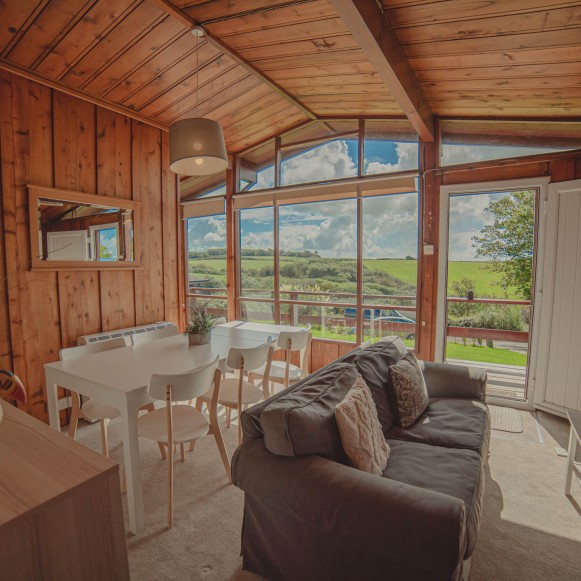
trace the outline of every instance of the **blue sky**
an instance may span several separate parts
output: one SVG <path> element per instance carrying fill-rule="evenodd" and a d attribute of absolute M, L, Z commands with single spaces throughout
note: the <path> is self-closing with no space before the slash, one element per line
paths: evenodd
<path fill-rule="evenodd" d="M 355 258 L 356 251 L 355 204 L 353 199 L 329 202 L 282 206 L 280 210 L 280 250 L 314 250 L 327 257 Z M 417 194 L 396 194 L 388 196 L 364 199 L 364 258 L 404 258 L 408 255 L 417 257 L 418 225 Z M 355 140 L 336 140 L 306 151 L 283 162 L 281 175 L 283 184 L 293 184 L 329 180 L 357 175 L 357 145 Z M 476 196 L 464 196 L 451 206 L 450 227 L 450 260 L 476 260 L 472 239 L 491 219 L 485 210 L 491 200 L 503 194 L 484 194 Z M 418 143 L 367 141 L 366 145 L 365 174 L 387 173 L 418 168 Z M 241 239 L 243 248 L 273 248 L 273 215 L 271 207 L 241 211 Z M 537 148 L 474 146 L 445 146 L 443 156 L 446 164 L 459 163 L 537 153 L 543 151 Z M 223 218 L 209 217 L 189 221 L 190 249 L 199 250 L 225 246 L 225 224 Z M 260 173 L 254 190 L 273 187 L 273 170 L 271 166 Z"/>

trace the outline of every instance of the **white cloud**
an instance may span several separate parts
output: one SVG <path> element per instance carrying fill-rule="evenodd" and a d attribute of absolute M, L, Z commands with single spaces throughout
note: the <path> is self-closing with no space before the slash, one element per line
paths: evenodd
<path fill-rule="evenodd" d="M 396 144 L 397 163 L 385 163 L 378 161 L 370 161 L 366 167 L 366 175 L 374 174 L 389 173 L 414 169 L 418 168 L 418 163 L 419 150 L 418 143 L 407 143 L 401 142 Z"/>
<path fill-rule="evenodd" d="M 524 147 L 514 147 L 487 145 L 482 145 L 444 144 L 442 147 L 442 166 L 482 161 L 514 157 L 526 155 L 534 155 L 540 153 L 544 153 L 551 150 L 546 148 Z"/>

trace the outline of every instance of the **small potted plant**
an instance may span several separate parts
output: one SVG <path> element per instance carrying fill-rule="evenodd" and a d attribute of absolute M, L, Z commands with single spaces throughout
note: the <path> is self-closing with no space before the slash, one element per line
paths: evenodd
<path fill-rule="evenodd" d="M 27 399 L 25 388 L 20 379 L 15 374 L 8 370 L 0 369 L 0 398 L 4 399 L 12 403 L 18 402 L 25 403 Z M 0 405 L 0 422 L 1 422 L 3 415 L 2 407 Z"/>
<path fill-rule="evenodd" d="M 187 326 L 184 334 L 188 335 L 189 345 L 200 345 L 209 344 L 211 337 L 211 331 L 213 323 L 213 318 L 207 312 L 205 307 L 198 307 L 194 306 L 190 308 L 191 313 L 190 322 Z"/>

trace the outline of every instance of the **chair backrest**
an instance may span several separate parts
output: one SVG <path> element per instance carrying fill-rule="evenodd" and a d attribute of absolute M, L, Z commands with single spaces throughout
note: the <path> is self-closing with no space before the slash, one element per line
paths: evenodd
<path fill-rule="evenodd" d="M 213 361 L 205 365 L 180 374 L 153 374 L 150 380 L 149 391 L 150 397 L 160 400 L 166 400 L 166 388 L 171 385 L 171 399 L 174 401 L 182 401 L 194 399 L 206 393 L 212 388 L 215 376 L 215 372 L 218 367 L 219 361 L 219 355 Z"/>
<path fill-rule="evenodd" d="M 222 316 L 223 317 L 218 317 L 213 320 L 212 323 L 212 327 L 216 327 L 215 326 L 224 324 L 228 322 L 226 317 Z"/>
<path fill-rule="evenodd" d="M 157 329 L 153 331 L 147 331 L 142 333 L 138 333 L 131 336 L 133 340 L 133 345 L 138 345 L 152 341 L 168 337 L 174 336 L 179 334 L 179 330 L 174 326 L 171 326 L 160 329 Z"/>
<path fill-rule="evenodd" d="M 309 324 L 306 328 L 299 331 L 284 331 L 279 334 L 277 345 L 280 349 L 288 350 L 289 348 L 293 351 L 299 351 L 305 348 L 307 345 L 310 333 L 311 325 Z"/>
<path fill-rule="evenodd" d="M 252 371 L 261 367 L 267 363 L 269 352 L 274 346 L 275 341 L 270 336 L 267 342 L 259 346 L 251 348 L 230 348 L 227 359 L 227 366 L 232 369 L 241 369 L 242 365 L 244 371 Z"/>
<path fill-rule="evenodd" d="M 130 340 L 125 337 L 121 337 L 93 343 L 85 345 L 62 349 L 60 351 L 60 357 L 61 361 L 65 361 L 75 359 L 82 356 L 101 352 L 128 346 Z"/>

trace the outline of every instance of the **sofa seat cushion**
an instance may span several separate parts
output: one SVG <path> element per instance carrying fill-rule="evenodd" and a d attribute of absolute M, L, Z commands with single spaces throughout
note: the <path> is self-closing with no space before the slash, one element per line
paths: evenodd
<path fill-rule="evenodd" d="M 342 401 L 354 384 L 359 374 L 355 366 L 345 363 L 339 363 L 328 367 L 321 373 L 305 379 L 293 389 L 274 399 L 264 408 L 260 416 L 260 422 L 264 435 L 264 445 L 272 453 L 285 456 L 297 456 L 315 454 L 340 462 L 345 462 L 346 458 L 335 418 L 335 409 L 338 403 Z"/>
<path fill-rule="evenodd" d="M 391 449 L 390 459 L 383 473 L 384 477 L 403 483 L 434 491 L 460 499 L 466 504 L 466 546 L 464 554 L 466 559 L 470 556 L 476 544 L 479 528 L 484 485 L 484 468 L 479 455 L 471 450 L 455 449 L 398 440 L 387 439 Z"/>
<path fill-rule="evenodd" d="M 478 452 L 483 459 L 487 457 L 490 434 L 490 420 L 487 406 L 481 401 L 462 399 L 444 399 L 440 400 L 432 400 L 426 410 L 410 428 L 404 429 L 394 425 L 387 433 L 388 438 L 452 448 L 461 448 Z"/>

